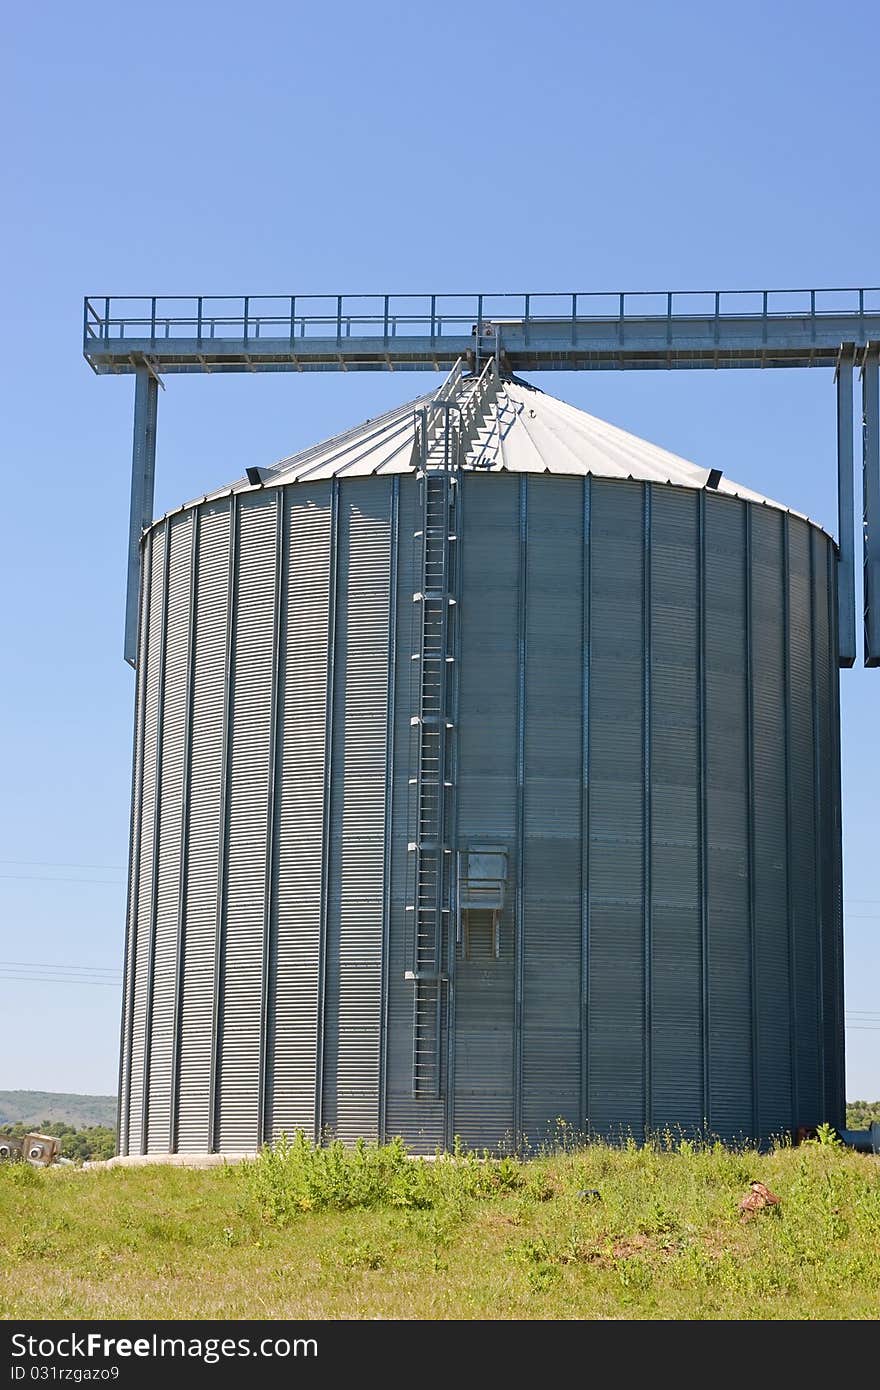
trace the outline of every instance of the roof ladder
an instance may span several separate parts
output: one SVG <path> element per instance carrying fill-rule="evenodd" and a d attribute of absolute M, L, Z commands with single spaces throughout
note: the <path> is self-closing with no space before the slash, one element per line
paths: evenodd
<path fill-rule="evenodd" d="M 460 408 L 459 441 L 460 458 L 463 465 L 469 452 L 477 443 L 481 431 L 490 427 L 490 412 L 497 401 L 501 380 L 496 359 L 493 357 L 488 360 L 484 368 L 474 383 L 473 388 L 463 400 Z"/>

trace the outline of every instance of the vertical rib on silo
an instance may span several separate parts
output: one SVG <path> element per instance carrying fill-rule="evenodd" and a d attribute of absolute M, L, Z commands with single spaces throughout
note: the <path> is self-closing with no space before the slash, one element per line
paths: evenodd
<path fill-rule="evenodd" d="M 314 1125 L 316 1142 L 321 1143 L 325 1135 L 325 1081 L 327 1057 L 327 1028 L 328 962 L 331 901 L 331 858 L 333 833 L 334 779 L 337 775 L 334 760 L 334 736 L 339 663 L 338 636 L 340 601 L 340 483 L 335 477 L 331 483 L 330 508 L 330 557 L 327 652 L 328 668 L 324 709 L 324 761 L 321 860 L 321 894 L 318 942 L 317 979 L 315 1106 Z"/>
<path fill-rule="evenodd" d="M 643 1132 L 647 1139 L 652 1123 L 653 1048 L 653 947 L 652 943 L 653 927 L 652 792 L 652 733 L 653 639 L 651 566 L 652 491 L 648 483 L 642 483 L 643 532 L 643 550 L 641 567 L 642 587 L 643 658 L 642 703 L 643 780 L 642 843 L 643 938 L 642 955 L 644 996 L 643 1009 Z"/>
<path fill-rule="evenodd" d="M 752 532 L 753 508 L 748 504 L 744 509 L 745 532 L 745 675 L 746 697 L 746 845 L 748 885 L 748 922 L 749 978 L 748 1001 L 750 1032 L 749 1046 L 751 1114 L 747 1134 L 753 1141 L 759 1133 L 759 1092 L 760 1088 L 759 1049 L 759 1015 L 757 999 L 757 940 L 756 936 L 755 863 L 756 856 L 755 825 L 754 698 Z"/>
<path fill-rule="evenodd" d="M 833 655 L 839 649 L 837 629 L 838 618 L 837 556 L 832 544 L 826 541 L 827 583 L 827 598 L 831 620 L 831 644 L 832 662 L 829 697 L 830 747 L 830 766 L 828 796 L 829 801 L 827 830 L 831 845 L 832 882 L 830 888 L 831 919 L 825 926 L 831 937 L 831 970 L 826 974 L 827 1008 L 826 1016 L 832 1029 L 831 1057 L 826 1060 L 828 1079 L 826 1088 L 829 1121 L 839 1127 L 845 1125 L 845 1062 L 843 1008 L 843 912 L 842 889 L 842 827 L 841 820 L 839 671 L 834 668 Z"/>
<path fill-rule="evenodd" d="M 793 876 L 793 817 L 792 812 L 794 781 L 792 762 L 791 727 L 791 646 L 790 517 L 786 514 L 781 517 L 782 572 L 783 708 L 785 782 L 785 848 L 787 951 L 789 1011 L 788 1023 L 789 1039 L 790 1094 L 789 1128 L 793 1130 L 800 1124 L 798 1046 L 795 911 Z"/>
<path fill-rule="evenodd" d="M 529 488 L 526 605 L 523 837 L 524 852 L 522 1045 L 523 1131 L 532 1144 L 553 1139 L 558 1120 L 575 1129 L 581 1125 L 580 1082 L 580 940 L 581 764 L 576 754 L 581 742 L 583 559 L 582 480 L 548 476 Z"/>
<path fill-rule="evenodd" d="M 189 853 L 189 835 L 191 816 L 193 714 L 198 561 L 201 508 L 193 512 L 192 523 L 186 627 L 184 722 L 182 742 L 182 789 L 180 815 L 180 870 L 178 875 L 176 953 L 174 976 L 174 1033 L 172 1046 L 170 1150 L 178 1152 L 184 969 L 186 934 L 186 905 Z"/>
<path fill-rule="evenodd" d="M 513 858 L 514 934 L 513 1093 L 513 1138 L 518 1149 L 523 1142 L 523 1007 L 525 972 L 525 735 L 527 709 L 526 667 L 527 655 L 528 545 L 528 509 L 529 493 L 527 475 L 518 478 L 518 562 L 516 656 L 515 844 Z"/>
<path fill-rule="evenodd" d="M 785 689 L 783 519 L 777 511 L 755 507 L 751 509 L 751 616 L 752 754 L 754 849 L 752 868 L 754 905 L 755 987 L 759 1075 L 757 1132 L 764 1137 L 781 1134 L 790 1127 L 791 1036 L 790 1031 L 791 988 L 787 933 L 787 830 L 785 705 L 782 696 Z"/>
<path fill-rule="evenodd" d="M 829 598 L 827 551 L 828 539 L 815 528 L 811 535 L 813 661 L 815 830 L 817 849 L 817 923 L 818 943 L 820 1046 L 822 1050 L 821 1099 L 821 1121 L 842 1123 L 838 1110 L 835 1064 L 837 1020 L 835 1006 L 836 870 L 834 820 L 834 764 L 832 718 L 832 684 L 838 668 L 832 641 L 832 616 Z"/>
<path fill-rule="evenodd" d="M 360 480 L 350 492 L 342 486 L 339 517 L 339 605 L 337 635 L 337 682 L 332 735 L 333 791 L 331 806 L 330 889 L 327 952 L 323 1110 L 325 1126 L 346 1142 L 377 1138 L 382 1009 L 382 960 L 386 822 L 385 807 L 389 642 L 391 485 L 387 478 Z"/>
<path fill-rule="evenodd" d="M 400 478 L 394 477 L 391 483 L 391 503 L 389 559 L 388 647 L 388 673 L 386 697 L 386 726 L 384 807 L 381 972 L 380 1023 L 380 1044 L 378 1090 L 377 1139 L 381 1144 L 387 1140 L 387 1127 L 389 1079 L 390 957 L 393 913 L 392 899 L 393 861 L 394 776 L 398 603 L 400 560 Z M 446 1049 L 443 1045 L 438 1061 L 440 1093 L 443 1094 L 443 1072 Z"/>
<path fill-rule="evenodd" d="M 225 729 L 227 638 L 229 596 L 231 503 L 228 499 L 200 508 L 197 536 L 189 762 L 189 789 L 186 834 L 187 849 L 183 907 L 184 927 L 181 962 L 178 1079 L 177 1149 L 182 1152 L 206 1152 L 211 1146 L 210 1105 L 213 1042 L 218 898 L 218 873 Z"/>
<path fill-rule="evenodd" d="M 751 954 L 748 869 L 749 842 L 746 654 L 745 505 L 722 495 L 705 497 L 706 552 L 706 638 L 707 848 L 710 1007 L 709 1054 L 711 1104 L 709 1123 L 712 1131 L 729 1140 L 745 1136 L 751 1126 L 752 1101 L 751 1020 Z"/>
<path fill-rule="evenodd" d="M 709 955 L 710 931 L 708 893 L 709 887 L 708 832 L 708 746 L 706 722 L 707 702 L 707 591 L 706 556 L 706 492 L 703 488 L 697 496 L 697 535 L 698 569 L 696 592 L 697 612 L 697 656 L 699 771 L 698 790 L 699 848 L 700 975 L 700 1062 L 702 1081 L 702 1121 L 704 1130 L 708 1131 L 711 1108 L 710 1032 L 711 998 L 709 983 Z"/>
<path fill-rule="evenodd" d="M 333 483 L 288 488 L 282 493 L 284 559 L 278 678 L 279 718 L 277 737 L 276 814 L 274 870 L 274 916 L 270 990 L 267 1084 L 268 1134 L 274 1139 L 301 1129 L 311 1138 L 317 1138 L 316 1127 L 319 1042 L 320 969 L 323 902 L 323 847 L 326 806 L 326 748 L 327 708 L 335 597 L 332 584 L 335 545 Z"/>
<path fill-rule="evenodd" d="M 581 559 L 581 708 L 580 753 L 580 929 L 579 1014 L 580 1044 L 579 1128 L 587 1135 L 590 1129 L 589 1054 L 590 896 L 589 886 L 590 870 L 590 754 L 591 592 L 592 581 L 591 552 L 592 479 L 589 475 L 583 479 Z"/>
<path fill-rule="evenodd" d="M 140 811 L 137 900 L 135 939 L 135 975 L 132 996 L 132 1034 L 130 1054 L 129 1152 L 145 1153 L 147 1117 L 145 1079 L 149 1046 L 148 1031 L 150 1014 L 153 906 L 155 875 L 156 826 L 161 732 L 161 668 L 163 647 L 167 529 L 164 525 L 151 532 L 151 556 L 148 631 L 145 669 L 139 674 L 144 683 L 144 721 L 142 788 Z"/>
<path fill-rule="evenodd" d="M 700 1029 L 701 993 L 699 607 L 694 601 L 699 579 L 698 493 L 652 486 L 650 569 L 652 675 L 651 680 L 651 751 L 652 1029 L 652 1105 L 650 1122 L 657 1131 L 671 1125 L 698 1132 L 704 1115 Z"/>
<path fill-rule="evenodd" d="M 478 844 L 500 844 L 510 849 L 509 872 L 497 959 L 493 951 L 490 914 L 476 914 L 468 935 L 469 953 L 459 944 L 455 989 L 455 1083 L 453 1129 L 468 1147 L 496 1146 L 513 1141 L 514 1034 L 514 857 L 516 836 L 517 590 L 519 575 L 519 479 L 506 474 L 490 476 L 469 473 L 464 476 L 459 707 L 458 846 Z"/>
<path fill-rule="evenodd" d="M 267 839 L 264 886 L 258 1117 L 258 1144 L 273 1140 L 271 1099 L 273 1094 L 271 1071 L 274 1059 L 271 1036 L 274 1014 L 277 955 L 276 923 L 277 909 L 277 867 L 279 844 L 280 777 L 283 710 L 280 682 L 282 665 L 281 649 L 287 562 L 285 494 L 281 489 L 275 495 L 275 535 L 274 548 L 275 570 L 273 589 L 274 600 L 269 728 L 267 807 Z"/>
<path fill-rule="evenodd" d="M 194 513 L 189 510 L 168 521 L 168 550 L 165 651 L 163 663 L 160 795 L 156 865 L 152 1003 L 150 1029 L 147 1149 L 152 1153 L 172 1150 L 173 1074 L 181 868 L 183 795 L 184 791 L 189 637 Z"/>
<path fill-rule="evenodd" d="M 230 511 L 226 581 L 225 659 L 222 671 L 222 689 L 220 745 L 219 812 L 216 912 L 212 990 L 211 1051 L 208 1104 L 209 1124 L 209 1147 L 213 1152 L 218 1146 L 219 1077 L 222 1018 L 223 961 L 225 946 L 226 896 L 225 892 L 228 849 L 228 808 L 231 770 L 230 741 L 234 684 L 233 654 L 239 555 L 238 538 L 239 497 L 234 492 L 230 499 Z"/>
<path fill-rule="evenodd" d="M 261 1136 L 259 1111 L 265 903 L 265 868 L 268 845 L 268 797 L 275 607 L 276 492 L 242 494 L 238 507 L 237 576 L 233 617 L 232 660 L 233 689 L 230 710 L 224 891 L 225 899 L 218 1037 L 217 1116 L 216 1148 L 222 1152 L 255 1149 Z"/>
<path fill-rule="evenodd" d="M 142 820 L 143 773 L 146 698 L 146 653 L 148 647 L 151 582 L 152 532 L 143 542 L 141 569 L 141 583 L 132 772 L 131 816 L 125 957 L 124 966 L 119 1082 L 118 1129 L 117 1149 L 120 1154 L 128 1154 L 130 1137 L 131 1063 L 134 997 L 136 986 L 137 939 L 140 847 Z"/>
<path fill-rule="evenodd" d="M 170 580 L 170 520 L 166 517 L 164 524 L 161 618 L 159 625 L 161 629 L 157 666 L 157 701 L 156 744 L 153 804 L 152 808 L 149 919 L 149 938 L 146 947 L 145 1021 L 144 1025 L 141 1146 L 143 1152 L 150 1152 L 149 1126 L 151 1118 L 150 1107 L 151 1093 L 150 1080 L 152 1060 L 153 1020 L 156 979 L 156 942 L 160 864 L 163 774 L 163 757 L 166 751 L 164 729 L 166 684 L 165 674 L 168 645 L 168 611 Z"/>
<path fill-rule="evenodd" d="M 796 995 L 796 1057 L 798 1110 L 795 1125 L 814 1125 L 822 1121 L 820 1090 L 817 931 L 817 880 L 815 818 L 811 553 L 810 526 L 796 517 L 787 518 L 788 535 L 789 753 L 791 784 L 791 879 L 794 969 L 793 988 Z"/>
<path fill-rule="evenodd" d="M 642 1134 L 644 1121 L 644 755 L 644 517 L 642 487 L 634 482 L 607 482 L 593 479 L 591 509 L 590 789 L 589 916 L 590 1123 L 594 1132 Z"/>

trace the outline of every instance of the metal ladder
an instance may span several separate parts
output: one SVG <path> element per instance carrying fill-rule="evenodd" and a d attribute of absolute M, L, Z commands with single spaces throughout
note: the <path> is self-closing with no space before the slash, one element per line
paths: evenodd
<path fill-rule="evenodd" d="M 414 695 L 411 806 L 410 870 L 407 909 L 411 924 L 411 968 L 406 975 L 414 982 L 412 1087 L 414 1096 L 438 1099 L 441 1094 L 443 1024 L 448 977 L 444 967 L 451 927 L 453 855 L 450 839 L 450 795 L 454 774 L 456 602 L 459 429 L 455 412 L 441 399 L 433 410 L 423 412 L 416 433 L 420 457 L 421 525 L 414 538 L 420 557 L 421 588 L 415 592 Z"/>
<path fill-rule="evenodd" d="M 413 700 L 410 793 L 410 821 L 407 911 L 411 946 L 406 977 L 414 983 L 412 1089 L 415 1097 L 439 1099 L 442 1093 L 444 1024 L 449 978 L 446 966 L 453 930 L 455 857 L 452 842 L 457 687 L 458 523 L 462 468 L 486 423 L 501 384 L 495 360 L 490 360 L 478 377 L 464 378 L 460 361 L 430 402 L 416 414 L 414 462 L 420 480 L 421 526 L 414 534 L 422 585 L 414 594 Z"/>

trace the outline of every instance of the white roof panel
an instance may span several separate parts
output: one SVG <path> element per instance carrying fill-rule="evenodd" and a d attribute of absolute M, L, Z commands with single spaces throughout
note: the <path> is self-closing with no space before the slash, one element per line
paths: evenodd
<path fill-rule="evenodd" d="M 710 471 L 570 405 L 517 378 L 501 377 L 484 408 L 482 423 L 467 453 L 465 466 L 480 471 L 503 471 L 640 480 L 698 489 L 707 487 Z M 419 463 L 416 447 L 416 416 L 440 399 L 460 406 L 477 390 L 477 379 L 456 369 L 438 391 L 416 398 L 314 446 L 257 471 L 262 485 L 272 486 L 323 479 L 381 475 L 415 471 Z M 787 511 L 792 510 L 722 476 L 717 491 Z M 245 479 L 211 495 L 212 497 L 256 485 Z"/>

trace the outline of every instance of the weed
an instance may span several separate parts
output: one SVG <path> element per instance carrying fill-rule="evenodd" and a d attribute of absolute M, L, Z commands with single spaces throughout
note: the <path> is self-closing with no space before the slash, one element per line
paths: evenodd
<path fill-rule="evenodd" d="M 275 1145 L 264 1150 L 257 1160 L 240 1166 L 239 1179 L 248 1198 L 255 1203 L 264 1220 L 283 1226 L 305 1212 L 380 1209 L 430 1209 L 444 1205 L 462 1216 L 467 1204 L 514 1190 L 524 1184 L 524 1163 L 509 1156 L 496 1159 L 460 1153 L 450 1156 L 437 1156 L 433 1162 L 411 1159 L 402 1140 L 396 1139 L 385 1145 L 368 1144 L 362 1140 L 349 1150 L 338 1141 L 319 1148 L 299 1130 L 290 1143 L 284 1137 Z"/>
<path fill-rule="evenodd" d="M 40 1187 L 44 1181 L 44 1175 L 29 1163 L 20 1162 L 0 1165 L 0 1180 L 13 1189 L 35 1189 Z"/>
<path fill-rule="evenodd" d="M 49 1259 L 55 1255 L 57 1248 L 56 1244 L 47 1234 L 40 1232 L 30 1232 L 23 1235 L 13 1244 L 11 1253 L 20 1260 L 27 1261 L 38 1259 Z"/>
<path fill-rule="evenodd" d="M 824 1147 L 841 1147 L 841 1141 L 838 1136 L 835 1127 L 828 1123 L 822 1123 L 817 1127 L 815 1140 L 810 1142 L 815 1142 Z"/>
<path fill-rule="evenodd" d="M 548 1292 L 561 1277 L 561 1273 L 556 1265 L 548 1262 L 541 1262 L 527 1272 L 527 1280 L 530 1288 L 536 1293 L 542 1294 Z"/>
<path fill-rule="evenodd" d="M 343 1233 L 333 1260 L 343 1270 L 377 1270 L 385 1267 L 390 1252 L 377 1244 L 349 1233 Z"/>

